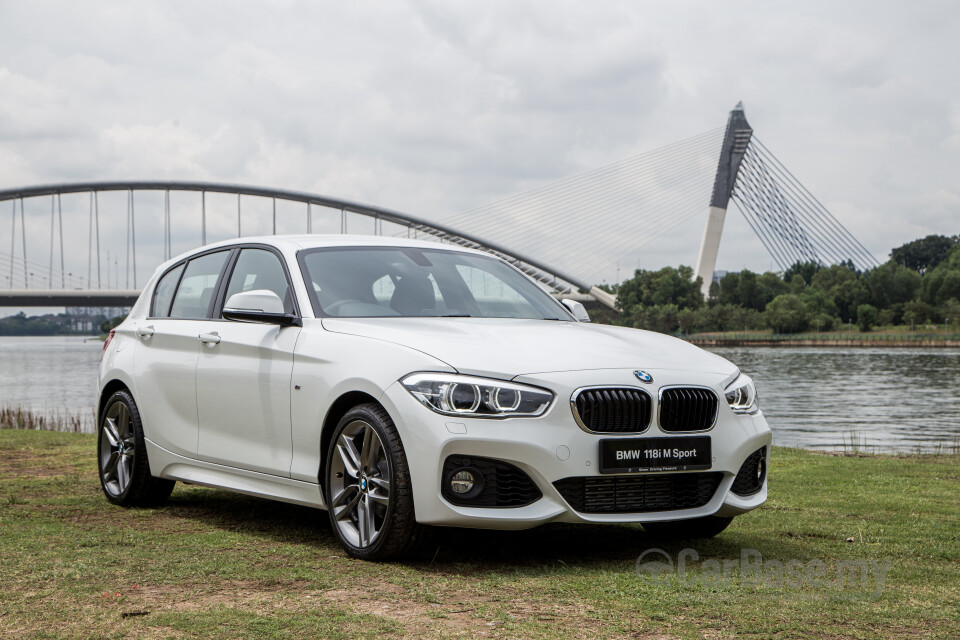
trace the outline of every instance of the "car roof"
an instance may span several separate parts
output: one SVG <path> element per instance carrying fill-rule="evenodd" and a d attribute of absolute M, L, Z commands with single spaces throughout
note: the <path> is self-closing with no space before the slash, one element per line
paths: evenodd
<path fill-rule="evenodd" d="M 457 245 L 444 245 L 436 241 L 429 241 L 399 237 L 370 235 L 328 234 L 295 234 L 283 235 L 255 236 L 236 238 L 208 244 L 180 254 L 167 263 L 174 263 L 199 252 L 222 247 L 226 248 L 242 244 L 263 244 L 276 247 L 281 250 L 298 251 L 304 249 L 331 247 L 399 247 L 420 248 L 436 250 L 448 250 L 473 253 L 483 255 L 490 255 L 483 252 Z"/>

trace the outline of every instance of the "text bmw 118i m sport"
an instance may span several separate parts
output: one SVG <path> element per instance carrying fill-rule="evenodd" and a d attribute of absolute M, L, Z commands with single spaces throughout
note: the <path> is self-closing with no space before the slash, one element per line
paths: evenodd
<path fill-rule="evenodd" d="M 754 383 L 729 362 L 675 338 L 635 329 L 590 324 L 578 302 L 559 302 L 510 264 L 479 251 L 401 239 L 315 235 L 243 239 L 207 246 L 161 265 L 130 313 L 105 344 L 99 372 L 98 465 L 104 494 L 118 506 L 155 505 L 165 500 L 178 480 L 327 509 L 335 536 L 352 556 L 380 560 L 400 556 L 415 547 L 427 525 L 517 529 L 549 523 L 639 523 L 652 532 L 675 536 L 713 536 L 723 530 L 735 516 L 760 506 L 767 497 L 766 472 L 772 433 L 758 407 Z"/>

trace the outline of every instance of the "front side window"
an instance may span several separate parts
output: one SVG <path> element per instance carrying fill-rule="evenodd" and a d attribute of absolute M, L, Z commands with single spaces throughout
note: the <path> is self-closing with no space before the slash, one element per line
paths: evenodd
<path fill-rule="evenodd" d="M 211 305 L 219 276 L 226 260 L 229 255 L 230 251 L 221 251 L 192 259 L 188 262 L 171 307 L 169 317 L 174 318 L 197 319 L 208 318 Z"/>
<path fill-rule="evenodd" d="M 229 301 L 230 297 L 237 293 L 254 290 L 268 290 L 273 292 L 283 301 L 284 312 L 290 314 L 294 313 L 293 294 L 279 258 L 272 252 L 261 249 L 248 248 L 242 250 L 233 270 L 224 300 Z"/>
<path fill-rule="evenodd" d="M 526 277 L 496 258 L 454 251 L 397 247 L 339 247 L 308 250 L 299 254 L 301 269 L 310 291 L 315 312 L 319 315 L 339 317 L 469 317 L 573 320 L 560 304 Z"/>
<path fill-rule="evenodd" d="M 156 286 L 151 316 L 159 318 L 169 317 L 171 305 L 176 288 L 184 268 L 183 263 L 168 272 L 162 277 Z"/>

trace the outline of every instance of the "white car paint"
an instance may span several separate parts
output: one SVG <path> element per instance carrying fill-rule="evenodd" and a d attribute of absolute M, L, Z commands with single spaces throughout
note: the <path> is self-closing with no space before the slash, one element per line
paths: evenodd
<path fill-rule="evenodd" d="M 496 528 L 526 528 L 549 522 L 634 522 L 675 520 L 710 515 L 736 515 L 760 506 L 767 498 L 766 481 L 758 492 L 745 498 L 729 491 L 735 476 L 749 454 L 771 444 L 771 432 L 761 412 L 735 415 L 724 402 L 724 390 L 740 373 L 733 364 L 682 341 L 646 331 L 575 322 L 502 318 L 339 318 L 315 316 L 297 260 L 298 251 L 315 247 L 389 246 L 440 249 L 437 243 L 375 237 L 313 235 L 248 238 L 210 246 L 256 243 L 277 248 L 286 261 L 302 326 L 283 326 L 215 320 L 179 320 L 148 318 L 150 301 L 159 276 L 189 253 L 161 265 L 104 353 L 99 372 L 100 393 L 118 382 L 129 388 L 140 409 L 152 474 L 320 508 L 325 507 L 318 476 L 325 453 L 321 447 L 328 414 L 338 397 L 361 391 L 381 404 L 397 426 L 410 465 L 417 521 L 428 524 Z M 572 476 L 599 476 L 599 440 L 615 436 L 587 433 L 576 424 L 569 402 L 577 388 L 622 384 L 645 389 L 655 397 L 660 388 L 675 384 L 711 388 L 721 399 L 717 420 L 708 433 L 713 443 L 712 470 L 725 474 L 719 488 L 707 504 L 694 509 L 639 513 L 577 513 L 551 483 Z M 530 384 L 551 390 L 556 396 L 548 411 L 540 417 L 490 419 L 440 415 L 424 406 L 398 381 L 415 372 L 461 373 Z M 441 497 L 442 465 L 448 454 L 487 457 L 511 463 L 529 475 L 544 497 L 521 508 L 458 507 Z M 633 374 L 638 368 L 653 374 L 654 384 L 642 385 Z M 655 424 L 639 437 L 667 437 Z M 219 343 L 201 342 L 200 335 L 216 334 Z"/>

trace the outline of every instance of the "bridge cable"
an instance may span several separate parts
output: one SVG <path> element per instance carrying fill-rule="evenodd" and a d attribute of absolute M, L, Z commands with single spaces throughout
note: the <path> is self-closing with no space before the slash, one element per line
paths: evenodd
<path fill-rule="evenodd" d="M 133 190 L 131 188 L 130 193 L 131 226 L 132 259 L 133 283 L 134 290 L 138 288 L 137 276 L 136 259 L 137 254 L 136 247 L 136 235 L 135 212 L 135 195 Z"/>
<path fill-rule="evenodd" d="M 820 262 L 817 251 L 813 251 L 803 256 L 803 260 L 812 260 L 816 262 Z M 752 172 L 754 160 L 752 155 L 747 161 L 745 168 L 746 170 L 745 176 L 749 176 Z M 832 251 L 832 249 L 825 247 L 822 240 L 814 235 L 815 243 L 825 250 Z M 750 182 L 749 177 L 745 179 L 745 184 Z M 745 194 L 745 197 L 749 198 L 751 194 Z"/>
<path fill-rule="evenodd" d="M 630 198 L 630 194 L 624 190 L 617 191 L 611 188 L 611 182 L 622 182 L 632 179 L 635 174 L 631 172 L 616 176 L 616 172 L 611 172 L 611 177 L 604 180 L 598 179 L 593 188 L 582 190 L 579 196 L 571 195 L 572 189 L 559 190 L 545 198 L 539 199 L 532 197 L 527 198 L 527 202 L 519 206 L 509 206 L 518 201 L 516 197 L 512 197 L 506 207 L 497 202 L 484 208 L 491 212 L 495 209 L 508 209 L 510 213 L 518 216 L 530 213 L 532 209 L 540 209 L 549 208 L 552 224 L 563 223 L 572 218 L 584 218 L 584 212 L 580 205 L 583 200 L 592 200 L 594 208 L 611 206 L 611 198 Z M 597 192 L 603 192 L 609 194 L 606 198 L 596 199 L 590 197 Z M 454 224 L 467 225 L 467 220 L 459 216 L 454 219 Z M 471 212 L 471 218 L 476 220 L 476 214 L 482 210 L 476 209 Z M 566 205 L 567 212 L 558 214 L 562 206 Z M 645 167 L 641 166 L 634 171 L 644 172 Z M 616 205 L 620 202 L 615 200 Z"/>
<path fill-rule="evenodd" d="M 798 202 L 825 222 L 827 227 L 833 227 L 832 231 L 845 241 L 846 249 L 854 253 L 848 259 L 858 256 L 862 260 L 862 264 L 867 268 L 880 265 L 878 260 L 849 232 L 844 225 L 829 212 L 820 202 L 761 142 L 757 139 L 758 149 L 760 154 L 769 158 L 771 165 L 776 173 L 781 176 L 782 183 L 795 193 Z"/>
<path fill-rule="evenodd" d="M 751 166 L 748 161 L 746 168 L 742 163 L 740 169 L 748 169 L 738 177 L 739 184 L 744 188 L 748 200 L 752 205 L 751 210 L 762 225 L 770 231 L 770 236 L 779 248 L 781 256 L 785 256 L 786 260 L 795 261 L 803 258 L 797 251 L 797 247 L 785 232 L 781 223 L 776 216 L 776 208 L 771 202 L 769 197 L 764 191 L 764 186 L 760 172 L 750 171 Z M 767 246 L 769 252 L 771 247 Z"/>
<path fill-rule="evenodd" d="M 26 228 L 23 197 L 20 198 L 21 231 L 22 247 L 24 263 L 24 276 L 25 286 L 29 288 L 28 270 L 26 265 L 27 259 Z"/>
<path fill-rule="evenodd" d="M 516 201 L 527 200 L 545 193 L 555 193 L 567 187 L 577 189 L 583 183 L 595 184 L 598 177 L 624 165 L 636 163 L 640 165 L 654 163 L 661 155 L 668 155 L 676 149 L 681 149 L 693 144 L 700 144 L 705 137 L 716 137 L 724 130 L 721 128 L 679 141 L 658 149 L 635 156 L 595 169 L 591 170 L 524 192 L 456 214 L 449 220 L 468 218 L 474 214 L 486 209 L 511 205 Z"/>
<path fill-rule="evenodd" d="M 497 239 L 530 240 L 531 236 L 550 239 L 537 255 L 545 259 L 555 255 L 579 269 L 597 261 L 597 255 L 610 258 L 610 249 L 621 248 L 624 256 L 637 252 L 638 236 L 651 241 L 699 212 L 708 195 L 710 175 L 704 176 L 696 161 L 697 156 L 704 158 L 703 165 L 715 158 L 723 129 L 719 129 L 674 144 L 659 150 L 625 160 L 446 218 L 448 224 L 461 227 L 482 227 L 487 231 L 482 235 L 491 236 L 488 219 L 499 213 L 514 218 L 515 228 L 508 232 L 500 231 L 495 234 Z M 594 227 L 607 224 L 619 230 L 611 248 L 611 239 L 606 233 L 592 241 L 583 232 L 583 226 Z M 567 243 L 555 241 L 559 235 L 576 235 L 582 257 L 578 259 L 570 253 Z M 630 214 L 625 231 L 620 217 Z M 649 186 L 659 187 L 651 196 Z M 556 233 L 568 226 L 572 231 Z M 591 244 L 599 250 L 590 251 Z"/>
<path fill-rule="evenodd" d="M 48 281 L 48 288 L 52 290 L 53 286 L 52 278 L 53 272 L 54 248 L 55 217 L 56 199 L 54 195 L 51 195 L 50 208 L 50 245 L 49 258 Z"/>
<path fill-rule="evenodd" d="M 16 200 L 12 199 L 12 221 L 11 244 L 11 256 L 15 255 L 16 222 Z M 12 261 L 11 263 L 9 281 L 11 290 L 13 287 L 13 283 L 14 269 Z"/>
<path fill-rule="evenodd" d="M 837 229 L 837 233 L 845 240 L 847 247 L 859 255 L 868 263 L 878 264 L 876 260 L 836 218 L 803 186 L 769 150 L 758 141 L 761 154 L 768 156 L 775 171 L 779 173 L 787 186 L 797 194 L 798 202 L 804 203 L 805 207 L 814 212 Z"/>
<path fill-rule="evenodd" d="M 94 203 L 95 225 L 96 250 L 97 258 L 97 279 L 98 289 L 103 287 L 102 286 L 103 277 L 102 279 L 101 265 L 102 261 L 101 257 L 100 240 L 99 209 L 99 202 L 98 193 L 94 191 Z"/>
<path fill-rule="evenodd" d="M 666 218 L 666 215 L 657 215 L 658 207 L 664 203 L 676 200 L 676 190 L 690 192 L 686 188 L 692 179 L 700 176 L 702 172 L 692 169 L 682 172 L 674 171 L 672 176 L 657 181 L 660 189 L 656 194 L 638 196 L 635 192 L 653 182 L 648 180 L 636 181 L 619 190 L 608 189 L 609 195 L 591 200 L 589 208 L 581 206 L 582 198 L 573 200 L 568 204 L 570 211 L 559 219 L 552 219 L 551 223 L 564 222 L 571 218 L 585 219 L 601 211 L 609 218 L 614 217 L 618 209 L 634 210 L 640 206 L 651 211 L 654 217 Z M 641 217 L 636 216 L 630 220 L 633 226 L 639 227 L 641 222 L 647 222 Z M 665 162 L 660 168 L 674 170 L 675 166 Z M 677 162 L 678 167 L 686 163 L 686 158 L 680 158 Z M 650 214 L 644 213 L 640 216 L 645 216 Z M 564 250 L 561 246 L 560 251 Z"/>
<path fill-rule="evenodd" d="M 0 252 L 0 267 L 5 267 L 10 266 L 11 270 L 18 269 L 24 262 L 22 258 L 16 257 L 12 257 L 4 252 Z M 42 280 L 48 277 L 47 266 L 34 262 L 27 262 L 25 265 L 31 274 L 38 276 Z M 79 275 L 71 275 L 69 280 L 70 288 L 84 288 L 84 278 Z M 66 272 L 60 272 L 65 275 Z"/>
<path fill-rule="evenodd" d="M 584 199 L 598 192 L 617 194 L 612 186 L 625 183 L 639 185 L 648 184 L 657 180 L 657 175 L 647 175 L 639 180 L 635 178 L 649 173 L 651 167 L 668 168 L 686 165 L 684 156 L 675 155 L 665 164 L 659 155 L 646 154 L 638 158 L 630 158 L 598 170 L 594 170 L 526 193 L 515 195 L 503 200 L 495 202 L 449 218 L 453 226 L 467 226 L 481 213 L 492 213 L 498 210 L 507 210 L 516 215 L 526 214 L 532 208 L 557 207 L 554 211 L 566 205 L 568 217 L 582 216 L 581 212 L 576 206 Z M 701 153 L 705 144 L 692 148 L 691 155 Z M 585 190 L 581 185 L 587 178 L 592 179 Z M 558 221 L 555 212 L 551 219 L 552 223 Z M 629 196 L 629 192 L 624 191 L 624 195 Z"/>
<path fill-rule="evenodd" d="M 868 259 L 860 252 L 854 238 L 821 206 L 813 206 L 803 194 L 804 188 L 799 184 L 795 185 L 783 180 L 783 173 L 778 170 L 777 163 L 771 163 L 772 170 L 780 176 L 782 185 L 800 214 L 815 228 L 823 232 L 825 241 L 831 246 L 832 256 L 826 256 L 829 262 L 837 262 L 845 260 L 855 261 L 866 267 L 871 266 L 872 256 Z"/>
<path fill-rule="evenodd" d="M 58 220 L 60 247 L 60 262 L 61 284 L 61 288 L 66 288 L 65 281 L 65 253 L 63 235 L 63 228 L 62 205 L 61 196 L 58 192 L 57 197 Z"/>
<path fill-rule="evenodd" d="M 775 219 L 790 243 L 800 255 L 813 254 L 812 248 L 807 237 L 802 228 L 798 226 L 795 215 L 791 207 L 787 205 L 782 192 L 777 183 L 771 176 L 761 159 L 757 164 L 760 182 L 765 186 L 764 194 L 772 203 L 774 212 L 779 212 L 780 216 Z"/>
<path fill-rule="evenodd" d="M 822 262 L 815 251 L 803 256 L 803 259 L 808 260 L 812 260 L 816 262 Z M 755 159 L 752 155 L 748 161 L 747 169 L 749 173 L 754 167 L 755 162 L 758 164 L 763 161 Z M 829 251 L 836 251 L 836 248 L 831 249 L 827 247 L 823 247 L 823 242 L 818 242 L 821 246 Z M 828 244 L 833 244 L 828 241 L 830 240 L 825 238 Z"/>

